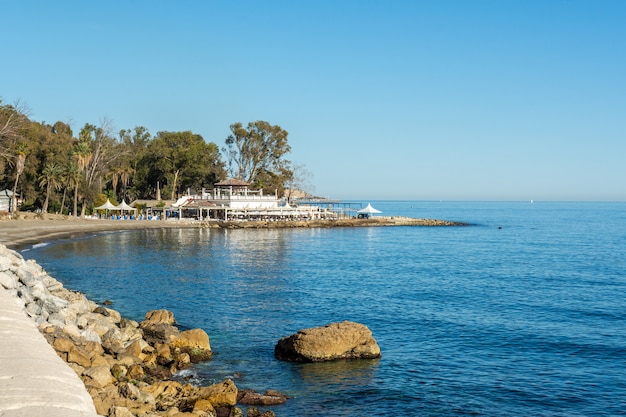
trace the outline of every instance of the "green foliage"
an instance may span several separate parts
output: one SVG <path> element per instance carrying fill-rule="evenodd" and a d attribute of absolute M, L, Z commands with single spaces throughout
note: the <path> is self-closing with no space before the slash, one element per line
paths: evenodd
<path fill-rule="evenodd" d="M 51 194 L 53 190 L 60 190 L 62 183 L 62 168 L 54 163 L 47 163 L 43 169 L 42 173 L 39 178 L 39 185 L 41 188 L 45 188 L 45 199 L 42 208 L 42 212 L 47 213 Z"/>
<path fill-rule="evenodd" d="M 163 186 L 163 193 L 173 200 L 181 192 L 190 188 L 197 190 L 203 187 L 209 187 L 223 177 L 223 163 L 221 162 L 217 145 L 210 143 L 206 143 L 202 137 L 189 131 L 183 132 L 159 132 L 155 138 L 148 144 L 145 155 L 140 164 L 146 168 L 142 170 L 146 183 L 156 187 L 157 182 Z"/>
<path fill-rule="evenodd" d="M 234 123 L 230 127 L 232 133 L 227 137 L 224 151 L 228 158 L 228 166 L 230 174 L 234 177 L 250 183 L 260 188 L 264 188 L 271 184 L 275 185 L 275 179 L 288 173 L 290 162 L 283 157 L 292 150 L 288 142 L 288 132 L 277 125 L 272 125 L 264 121 L 249 122 L 245 129 L 241 123 Z"/>
<path fill-rule="evenodd" d="M 226 178 L 228 173 L 219 146 L 190 131 L 172 132 L 160 132 L 153 138 L 147 128 L 141 126 L 121 130 L 114 136 L 107 120 L 98 126 L 86 122 L 75 137 L 69 123 L 58 121 L 51 125 L 30 120 L 20 106 L 4 105 L 0 99 L 0 189 L 14 189 L 28 208 L 77 215 L 104 203 L 107 196 L 113 202 L 155 198 L 158 183 L 164 198 L 174 199 L 189 189 L 197 193 L 202 188 L 212 188 L 213 184 Z M 227 157 L 228 167 L 232 176 L 250 182 L 253 187 L 263 188 L 268 192 L 282 194 L 286 184 L 293 182 L 294 173 L 285 155 L 290 152 L 288 133 L 278 126 L 264 121 L 255 121 L 244 127 L 241 123 L 233 124 L 223 152 Z"/>

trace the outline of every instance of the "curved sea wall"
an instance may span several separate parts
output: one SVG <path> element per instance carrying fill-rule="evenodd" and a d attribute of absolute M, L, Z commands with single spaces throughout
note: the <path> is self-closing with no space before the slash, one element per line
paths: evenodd
<path fill-rule="evenodd" d="M 45 290 L 43 281 L 35 281 L 33 272 L 42 271 L 34 263 L 26 262 L 22 257 L 0 244 L 0 415 L 4 417 L 33 416 L 62 417 L 93 417 L 97 416 L 94 404 L 83 383 L 76 374 L 55 352 L 40 332 L 35 322 L 29 318 L 25 310 L 27 306 L 21 295 L 25 294 L 24 287 L 29 288 L 28 292 L 32 297 Z M 47 298 L 45 302 L 54 310 L 64 303 L 61 299 Z"/>

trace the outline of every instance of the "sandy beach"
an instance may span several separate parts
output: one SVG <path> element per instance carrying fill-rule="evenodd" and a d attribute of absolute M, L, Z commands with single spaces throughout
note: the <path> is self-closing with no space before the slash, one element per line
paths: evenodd
<path fill-rule="evenodd" d="M 197 224 L 181 222 L 153 221 L 130 221 L 103 219 L 83 219 L 66 216 L 49 214 L 39 218 L 35 215 L 30 213 L 22 213 L 18 220 L 8 219 L 0 220 L 0 242 L 10 248 L 15 248 L 23 245 L 41 243 L 49 240 L 77 236 L 88 233 L 128 230 L 132 229 L 197 227 Z"/>

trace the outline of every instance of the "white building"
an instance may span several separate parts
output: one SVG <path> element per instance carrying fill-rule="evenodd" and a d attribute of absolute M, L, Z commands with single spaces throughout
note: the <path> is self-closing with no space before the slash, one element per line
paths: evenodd
<path fill-rule="evenodd" d="M 13 192 L 10 190 L 7 189 L 0 191 L 0 212 L 7 212 L 11 211 L 11 207 Z"/>
<path fill-rule="evenodd" d="M 200 195 L 189 195 L 182 197 L 172 204 L 169 210 L 168 218 L 207 220 L 307 220 L 334 217 L 334 213 L 323 210 L 318 206 L 308 205 L 293 207 L 277 197 L 277 195 L 264 195 L 262 190 L 250 189 L 247 182 L 236 179 L 229 179 L 214 184 L 214 188 L 209 193 L 204 189 Z"/>

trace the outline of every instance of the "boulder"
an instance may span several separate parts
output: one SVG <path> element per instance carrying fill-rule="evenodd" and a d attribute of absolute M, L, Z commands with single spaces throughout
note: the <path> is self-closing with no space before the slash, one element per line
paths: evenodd
<path fill-rule="evenodd" d="M 74 363 L 83 367 L 88 367 L 92 365 L 92 362 L 89 354 L 79 347 L 74 345 L 67 353 L 67 362 Z M 108 367 L 102 366 L 97 368 L 99 369 L 109 368 Z"/>
<path fill-rule="evenodd" d="M 103 388 L 113 383 L 115 380 L 108 366 L 98 366 L 86 369 L 84 373 L 83 372 L 84 380 L 86 385 L 92 385 L 99 388 Z"/>
<path fill-rule="evenodd" d="M 286 396 L 276 391 L 272 390 L 267 390 L 265 394 L 261 394 L 252 390 L 240 390 L 238 394 L 237 402 L 240 404 L 249 405 L 262 405 L 266 406 L 271 405 L 276 405 L 285 403 L 287 400 Z"/>
<path fill-rule="evenodd" d="M 194 405 L 193 411 L 197 413 L 205 413 L 208 415 L 213 415 L 215 414 L 215 410 L 213 406 L 210 401 L 206 400 L 198 400 Z"/>
<path fill-rule="evenodd" d="M 2 268 L 2 261 L 7 261 L 7 259 L 5 258 L 0 258 L 0 285 L 7 289 L 13 289 L 17 288 L 18 282 L 18 281 L 14 274 L 10 274 L 3 271 Z"/>
<path fill-rule="evenodd" d="M 141 322 L 141 328 L 143 331 L 145 340 L 152 345 L 159 343 L 164 344 L 168 344 L 178 336 L 179 332 L 177 328 L 171 325 L 163 323 Z"/>
<path fill-rule="evenodd" d="M 207 360 L 211 358 L 212 352 L 209 340 L 209 337 L 205 331 L 201 329 L 192 329 L 180 333 L 180 334 L 171 341 L 170 347 L 174 349 L 180 349 L 180 351 L 188 354 L 190 358 L 191 362 L 195 363 Z"/>
<path fill-rule="evenodd" d="M 325 326 L 300 330 L 296 334 L 280 339 L 275 347 L 275 357 L 280 360 L 295 362 L 316 362 L 340 359 L 369 359 L 381 357 L 380 349 L 371 332 L 365 325 L 353 322 L 344 321 L 330 324 Z"/>
<path fill-rule="evenodd" d="M 162 309 L 160 310 L 153 310 L 146 313 L 144 321 L 143 320 L 142 325 L 147 323 L 156 324 L 163 324 L 174 325 L 175 321 L 173 313 L 167 310 Z"/>
<path fill-rule="evenodd" d="M 160 381 L 145 387 L 141 390 L 151 395 L 157 399 L 161 399 L 167 397 L 176 397 L 182 388 L 181 384 L 175 381 Z"/>
<path fill-rule="evenodd" d="M 204 330 L 200 329 L 192 329 L 180 333 L 170 344 L 173 347 L 196 349 L 197 348 L 210 351 L 211 349 L 208 335 Z"/>
<path fill-rule="evenodd" d="M 67 338 L 61 337 L 57 337 L 53 339 L 52 345 L 54 349 L 58 352 L 68 353 L 70 350 L 76 346 L 74 342 Z"/>
<path fill-rule="evenodd" d="M 172 312 L 165 310 L 153 310 L 145 314 L 145 320 L 140 323 L 139 326 L 143 332 L 145 340 L 152 345 L 159 343 L 163 343 L 168 344 L 179 335 L 178 329 L 174 326 L 175 320 Z"/>
<path fill-rule="evenodd" d="M 109 412 L 108 416 L 111 417 L 134 417 L 134 415 L 125 407 L 123 407 L 113 406 Z"/>
<path fill-rule="evenodd" d="M 156 359 L 158 364 L 163 366 L 167 366 L 172 363 L 174 359 L 171 352 L 170 346 L 166 344 L 155 344 L 155 350 L 157 357 Z"/>
<path fill-rule="evenodd" d="M 12 258 L 18 253 L 10 251 L 5 247 L 3 246 L 1 247 L 0 248 L 0 272 L 8 271 L 12 266 L 13 264 Z"/>
<path fill-rule="evenodd" d="M 266 411 L 261 413 L 256 407 L 250 407 L 249 409 L 248 407 L 247 417 L 275 417 L 275 415 L 273 411 L 269 410 Z"/>
<path fill-rule="evenodd" d="M 201 387 L 195 390 L 194 394 L 186 399 L 187 408 L 193 409 L 193 405 L 200 400 L 208 400 L 215 408 L 222 407 L 231 407 L 236 406 L 238 390 L 236 386 L 232 380 L 228 379 L 223 382 L 211 385 L 207 387 Z"/>

